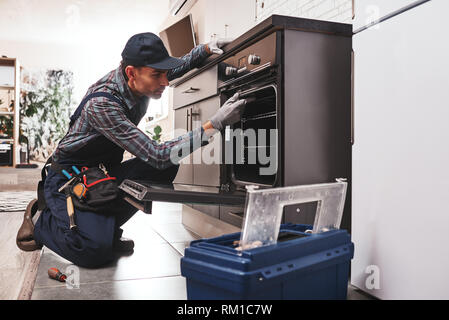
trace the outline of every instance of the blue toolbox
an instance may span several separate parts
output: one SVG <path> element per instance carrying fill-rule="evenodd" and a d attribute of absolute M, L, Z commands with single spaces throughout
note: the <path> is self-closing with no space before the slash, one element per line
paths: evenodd
<path fill-rule="evenodd" d="M 188 299 L 331 299 L 346 299 L 350 264 L 354 251 L 354 246 L 348 233 L 344 230 L 334 230 L 318 233 L 310 233 L 305 231 L 313 228 L 309 225 L 281 224 L 276 244 L 240 251 L 236 249 L 242 233 L 234 233 L 218 237 L 193 241 L 185 251 L 185 255 L 181 260 L 181 273 L 186 279 Z"/>
<path fill-rule="evenodd" d="M 188 299 L 346 299 L 350 264 L 354 251 L 354 246 L 348 233 L 344 230 L 339 230 L 347 188 L 346 179 L 337 179 L 335 183 L 320 184 L 261 189 L 257 186 L 248 186 L 245 207 L 245 217 L 241 232 L 208 239 L 193 241 L 185 251 L 185 255 L 181 260 L 181 273 L 186 279 Z M 283 209 L 286 205 L 309 202 L 317 200 L 318 204 L 313 225 L 281 224 Z"/>

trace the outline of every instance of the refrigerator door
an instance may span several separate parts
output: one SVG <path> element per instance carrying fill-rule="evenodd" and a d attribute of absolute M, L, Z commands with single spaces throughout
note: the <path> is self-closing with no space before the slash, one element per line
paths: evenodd
<path fill-rule="evenodd" d="M 433 0 L 380 24 L 380 28 L 366 30 L 354 36 L 355 66 L 355 142 L 353 148 L 352 239 L 355 244 L 355 255 L 352 262 L 351 283 L 370 294 L 382 299 L 449 299 L 449 231 L 449 207 L 448 203 L 449 191 L 449 89 L 449 44 L 447 40 L 449 0 Z"/>
<path fill-rule="evenodd" d="M 375 20 L 377 20 L 395 11 L 413 3 L 417 0 L 354 0 L 354 11 L 353 30 L 355 31 L 360 28 L 369 24 Z"/>

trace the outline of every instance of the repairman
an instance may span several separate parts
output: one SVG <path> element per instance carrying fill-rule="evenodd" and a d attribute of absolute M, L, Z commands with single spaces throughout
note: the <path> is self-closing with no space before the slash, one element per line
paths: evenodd
<path fill-rule="evenodd" d="M 51 160 L 52 164 L 48 171 L 43 188 L 46 205 L 34 225 L 31 219 L 37 210 L 37 203 L 30 204 L 25 215 L 24 223 L 18 235 L 18 246 L 25 250 L 37 249 L 44 245 L 75 264 L 84 267 L 99 267 L 112 260 L 116 252 L 132 252 L 134 245 L 132 240 L 121 238 L 122 231 L 120 227 L 136 213 L 137 209 L 125 201 L 122 195 L 111 202 L 109 209 L 101 213 L 75 208 L 76 228 L 70 230 L 66 193 L 58 191 L 69 180 L 54 169 L 55 164 L 62 168 L 98 166 L 101 162 L 110 176 L 116 177 L 117 184 L 126 179 L 145 179 L 165 183 L 173 181 L 180 165 L 170 157 L 174 149 L 193 151 L 203 144 L 192 143 L 195 139 L 207 141 L 201 137 L 211 130 L 222 130 L 225 126 L 239 121 L 246 101 L 236 95 L 230 99 L 202 126 L 175 139 L 160 144 L 151 139 L 137 127 L 146 112 L 150 99 L 159 99 L 170 81 L 197 67 L 211 54 L 223 52 L 220 48 L 228 42 L 221 40 L 216 40 L 204 45 L 198 45 L 182 58 L 170 57 L 160 38 L 152 33 L 141 33 L 133 36 L 129 39 L 122 53 L 122 60 L 118 68 L 110 72 L 90 87 L 74 115 L 69 130 L 52 155 Z M 136 157 L 122 162 L 124 150 Z"/>

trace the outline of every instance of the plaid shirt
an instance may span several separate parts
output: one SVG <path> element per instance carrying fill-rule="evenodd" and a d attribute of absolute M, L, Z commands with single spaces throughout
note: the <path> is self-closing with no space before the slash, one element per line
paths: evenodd
<path fill-rule="evenodd" d="M 53 161 L 69 157 L 80 149 L 99 136 L 103 135 L 123 149 L 127 151 L 156 168 L 163 169 L 173 165 L 169 154 L 179 150 L 188 150 L 193 151 L 208 142 L 202 142 L 201 138 L 204 131 L 202 127 L 193 130 L 175 139 L 159 144 L 150 138 L 136 126 L 146 113 L 149 102 L 149 97 L 136 97 L 130 90 L 120 67 L 107 74 L 88 89 L 86 96 L 94 92 L 106 92 L 110 93 L 125 103 L 119 104 L 104 97 L 96 97 L 87 101 L 79 117 L 69 129 L 68 133 L 60 142 L 53 155 Z M 204 45 L 198 45 L 188 54 L 180 58 L 186 61 L 183 65 L 166 73 L 168 80 L 172 80 L 184 74 L 197 66 L 209 55 Z"/>

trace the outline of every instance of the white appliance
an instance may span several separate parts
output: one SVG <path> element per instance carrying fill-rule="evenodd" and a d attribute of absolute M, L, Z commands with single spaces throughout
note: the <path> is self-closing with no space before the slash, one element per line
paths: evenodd
<path fill-rule="evenodd" d="M 378 13 L 382 17 L 386 15 L 391 17 L 353 36 L 354 59 L 354 127 L 352 209 L 352 240 L 355 244 L 355 255 L 352 262 L 351 284 L 380 299 L 449 299 L 449 178 L 449 43 L 447 34 L 449 30 L 449 0 L 418 1 L 388 0 L 355 0 L 354 33 Z M 407 6 L 421 4 L 409 10 Z"/>
<path fill-rule="evenodd" d="M 197 1 L 198 0 L 169 0 L 169 11 L 171 15 L 175 16 L 179 14 L 181 16 L 183 15 L 190 10 Z"/>

